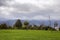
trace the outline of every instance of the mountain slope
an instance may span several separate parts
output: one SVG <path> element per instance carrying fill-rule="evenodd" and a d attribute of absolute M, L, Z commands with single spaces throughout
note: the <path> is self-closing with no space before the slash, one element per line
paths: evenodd
<path fill-rule="evenodd" d="M 41 25 L 42 24 L 49 25 L 49 20 L 28 20 L 31 25 L 35 24 L 36 25 Z M 0 21 L 0 24 L 5 23 L 10 26 L 14 26 L 12 25 L 17 21 L 15 20 L 7 20 L 5 21 Z M 53 26 L 55 21 L 56 20 L 51 20 L 51 26 Z M 60 24 L 60 20 L 56 21 L 59 23 L 57 24 Z M 21 20 L 22 24 L 25 20 Z"/>

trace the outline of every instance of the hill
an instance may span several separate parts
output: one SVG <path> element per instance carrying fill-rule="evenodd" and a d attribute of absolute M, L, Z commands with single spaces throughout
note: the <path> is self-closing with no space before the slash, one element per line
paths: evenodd
<path fill-rule="evenodd" d="M 28 20 L 31 25 L 35 24 L 36 25 L 41 25 L 42 24 L 49 25 L 49 20 Z M 0 20 L 0 24 L 5 23 L 10 26 L 11 26 L 16 22 L 16 18 L 15 20 Z M 54 23 L 56 20 L 51 20 L 51 25 L 53 28 Z M 60 20 L 57 20 L 58 24 L 60 24 Z M 22 24 L 25 20 L 21 20 Z"/>

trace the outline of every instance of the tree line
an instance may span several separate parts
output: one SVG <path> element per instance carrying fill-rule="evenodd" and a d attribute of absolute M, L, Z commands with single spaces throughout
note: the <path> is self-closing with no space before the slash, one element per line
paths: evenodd
<path fill-rule="evenodd" d="M 52 26 L 47 26 L 43 24 L 39 25 L 41 26 L 34 25 L 30 25 L 28 21 L 25 21 L 23 24 L 20 19 L 18 19 L 13 26 L 8 26 L 6 23 L 0 24 L 0 29 L 17 29 L 30 30 L 55 30 L 57 29 L 50 27 Z M 57 26 L 59 24 L 56 22 L 55 21 L 54 26 Z M 60 28 L 59 27 L 59 29 L 60 29 Z"/>

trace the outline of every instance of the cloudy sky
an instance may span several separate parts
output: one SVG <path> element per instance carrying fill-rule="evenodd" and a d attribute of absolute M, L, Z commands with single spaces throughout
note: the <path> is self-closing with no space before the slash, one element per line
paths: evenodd
<path fill-rule="evenodd" d="M 15 19 L 28 20 L 48 20 L 50 15 L 50 19 L 53 20 L 60 20 L 60 0 L 0 0 L 0 18 L 9 19 Z"/>

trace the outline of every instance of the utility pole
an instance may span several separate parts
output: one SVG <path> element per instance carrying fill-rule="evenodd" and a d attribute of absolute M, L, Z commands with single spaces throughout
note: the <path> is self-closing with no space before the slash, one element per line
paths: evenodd
<path fill-rule="evenodd" d="M 49 18 L 49 25 L 51 28 L 51 23 L 50 16 L 48 16 Z"/>

